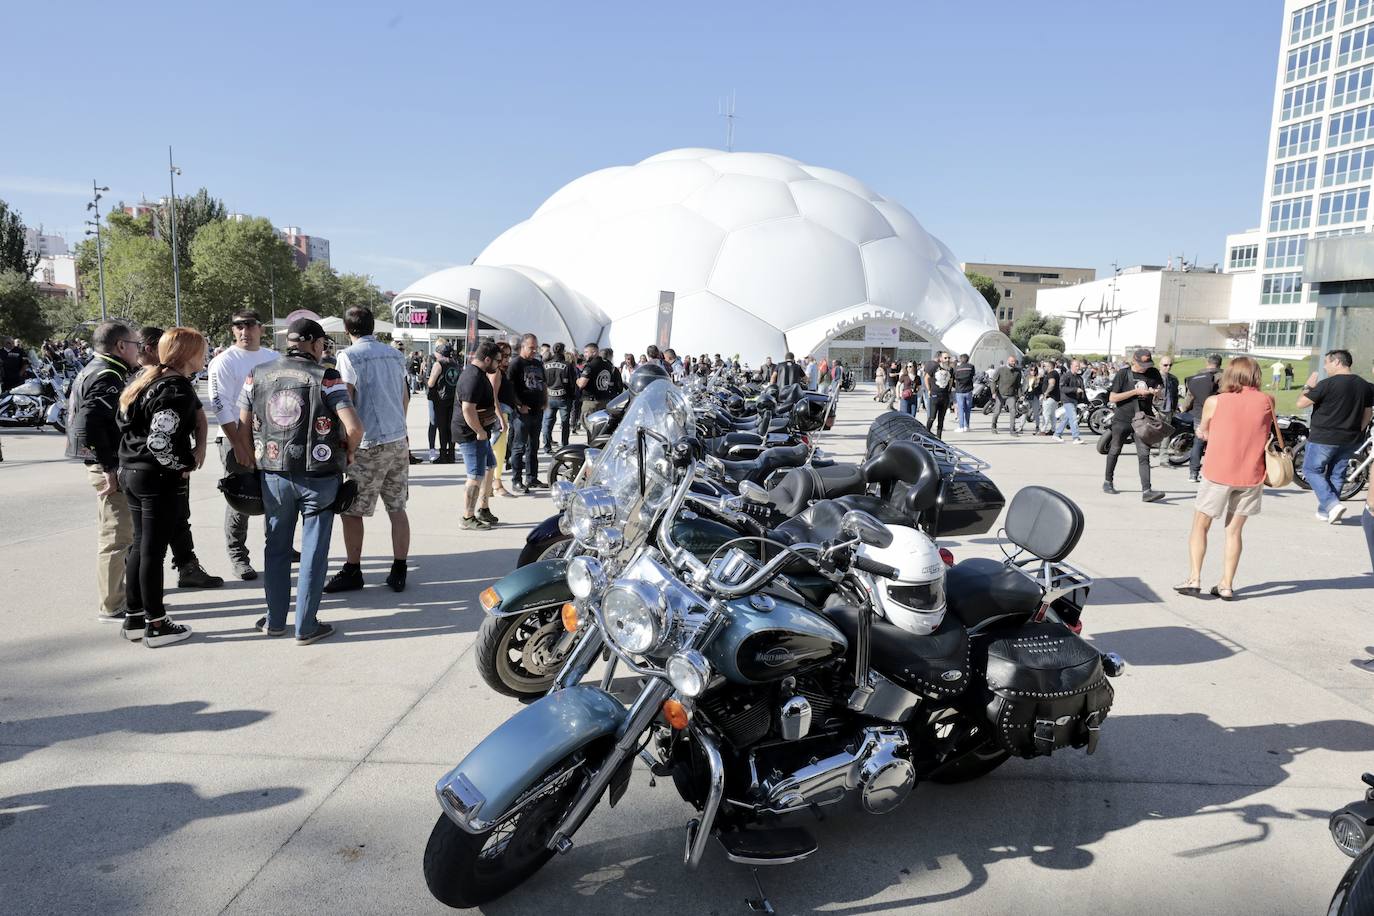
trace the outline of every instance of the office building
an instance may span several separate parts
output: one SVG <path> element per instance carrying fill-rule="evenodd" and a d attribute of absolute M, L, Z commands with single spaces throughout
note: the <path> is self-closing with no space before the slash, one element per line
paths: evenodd
<path fill-rule="evenodd" d="M 1035 307 L 1037 293 L 1041 290 L 1059 288 L 1093 281 L 1096 277 L 1096 270 L 1089 268 L 1054 267 L 967 262 L 960 265 L 963 272 L 980 274 L 991 278 L 995 283 L 1001 298 L 996 310 L 998 322 L 1013 322 L 1022 312 Z"/>

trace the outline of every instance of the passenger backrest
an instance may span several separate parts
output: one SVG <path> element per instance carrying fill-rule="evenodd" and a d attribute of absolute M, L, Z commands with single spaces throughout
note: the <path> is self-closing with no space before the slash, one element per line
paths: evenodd
<path fill-rule="evenodd" d="M 783 474 L 769 491 L 772 505 L 781 513 L 789 518 L 797 515 L 807 508 L 815 491 L 814 480 L 806 467 L 792 469 Z"/>
<path fill-rule="evenodd" d="M 1007 511 L 1004 527 L 1007 538 L 1015 545 L 1042 559 L 1054 562 L 1064 559 L 1072 552 L 1084 531 L 1084 517 L 1080 508 L 1070 499 L 1057 491 L 1042 486 L 1029 486 L 1019 491 L 1014 497 Z"/>
<path fill-rule="evenodd" d="M 908 491 L 903 496 L 903 509 L 913 513 L 922 511 L 935 505 L 939 495 L 941 481 L 939 467 L 928 451 L 914 441 L 892 441 L 866 462 L 863 467 L 866 478 L 869 482 L 882 484 L 885 496 L 890 490 L 890 484 L 900 482 L 908 484 Z"/>

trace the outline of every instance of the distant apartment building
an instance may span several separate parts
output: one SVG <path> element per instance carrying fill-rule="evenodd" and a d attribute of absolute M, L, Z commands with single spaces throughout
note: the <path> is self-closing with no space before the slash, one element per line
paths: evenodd
<path fill-rule="evenodd" d="M 25 248 L 31 254 L 36 254 L 40 256 L 59 255 L 69 254 L 69 248 L 63 236 L 52 234 L 45 234 L 39 229 L 26 228 L 25 233 Z"/>
<path fill-rule="evenodd" d="M 292 247 L 296 263 L 302 270 L 311 263 L 319 261 L 328 265 L 330 261 L 330 241 L 322 237 L 307 235 L 301 232 L 300 227 L 288 226 L 277 230 L 282 239 Z"/>
<path fill-rule="evenodd" d="M 960 265 L 966 273 L 975 273 L 990 277 L 996 284 L 1001 300 L 996 310 L 998 320 L 1011 322 L 1023 312 L 1035 306 L 1038 292 L 1043 289 L 1053 289 L 1093 281 L 1097 272 L 1092 268 L 1051 267 L 1010 264 L 970 263 Z"/>
<path fill-rule="evenodd" d="M 76 298 L 79 294 L 75 256 L 71 253 L 65 238 L 60 235 L 46 234 L 34 229 L 26 229 L 25 246 L 28 253 L 38 255 L 38 260 L 31 275 L 31 279 L 43 295 L 53 298 Z"/>

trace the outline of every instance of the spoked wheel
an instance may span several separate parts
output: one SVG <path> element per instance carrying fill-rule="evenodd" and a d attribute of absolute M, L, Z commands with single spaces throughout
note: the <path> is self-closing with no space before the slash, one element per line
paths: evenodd
<path fill-rule="evenodd" d="M 1088 417 L 1088 425 L 1094 433 L 1101 434 L 1105 432 L 1110 428 L 1113 411 L 1109 408 L 1105 406 L 1094 408 Z"/>
<path fill-rule="evenodd" d="M 931 727 L 936 748 L 944 748 L 939 752 L 945 761 L 935 768 L 928 777 L 932 781 L 944 784 L 967 782 L 987 775 L 1011 758 L 1011 754 L 994 742 L 990 726 L 983 722 L 972 722 L 957 712 L 953 716 L 934 722 Z"/>
<path fill-rule="evenodd" d="M 477 667 L 480 675 L 491 688 L 501 694 L 522 699 L 536 697 L 547 692 L 565 659 L 566 653 L 557 651 L 557 646 L 565 633 L 558 606 L 505 617 L 485 619 L 479 631 L 475 647 Z"/>
<path fill-rule="evenodd" d="M 1339 498 L 1343 501 L 1353 500 L 1366 485 L 1368 477 L 1368 470 L 1366 469 L 1360 473 L 1355 473 L 1360 464 L 1353 457 L 1348 464 L 1346 477 L 1343 482 Z"/>
<path fill-rule="evenodd" d="M 1193 433 L 1180 433 L 1171 437 L 1166 445 L 1164 456 L 1169 466 L 1180 467 L 1189 463 L 1194 439 Z"/>
<path fill-rule="evenodd" d="M 582 462 L 557 461 L 554 465 L 551 474 L 552 480 L 562 480 L 573 483 L 583 467 Z"/>
<path fill-rule="evenodd" d="M 1296 444 L 1292 449 L 1292 457 L 1294 465 L 1294 482 L 1300 487 L 1307 490 L 1311 490 L 1311 485 L 1306 478 L 1303 467 L 1303 463 L 1305 458 L 1306 438 Z"/>
<path fill-rule="evenodd" d="M 454 908 L 476 907 L 500 897 L 533 875 L 552 855 L 547 843 L 587 780 L 586 758 L 581 750 L 530 780 L 530 786 L 511 807 L 516 812 L 482 834 L 473 835 L 463 830 L 445 814 L 439 815 L 424 852 L 423 867 L 427 887 L 438 901 Z"/>

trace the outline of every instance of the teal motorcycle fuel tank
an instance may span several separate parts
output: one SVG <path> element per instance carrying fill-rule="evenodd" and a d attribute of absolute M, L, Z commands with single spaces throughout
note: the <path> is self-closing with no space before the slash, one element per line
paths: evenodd
<path fill-rule="evenodd" d="M 847 649 L 847 640 L 838 629 L 821 615 L 803 606 L 781 598 L 759 594 L 726 602 L 727 623 L 722 633 L 711 644 L 706 653 L 715 670 L 734 683 L 758 684 L 776 681 L 842 655 Z"/>

